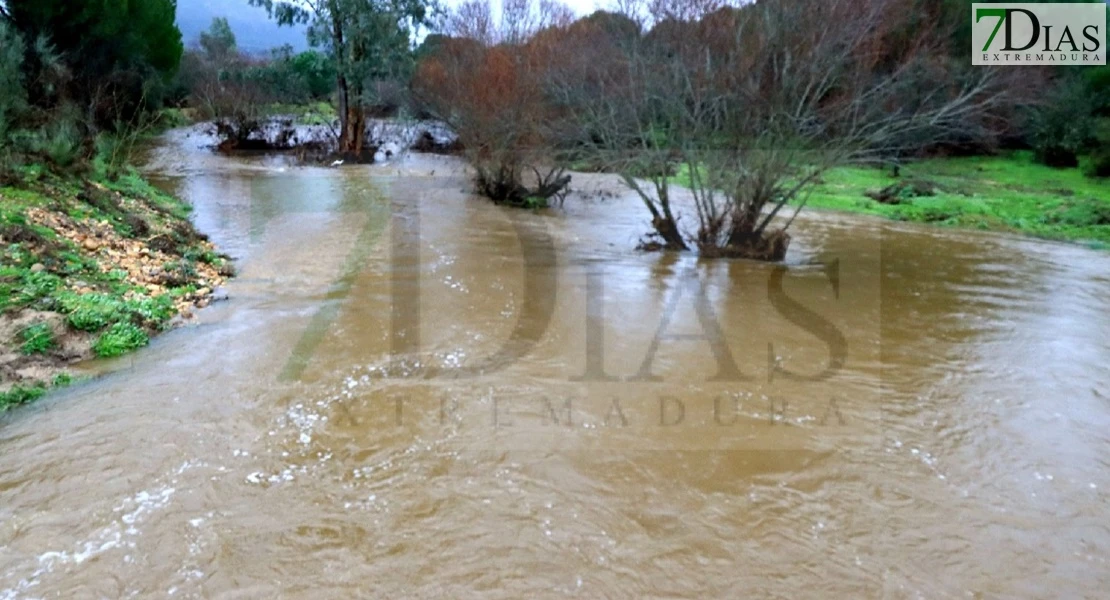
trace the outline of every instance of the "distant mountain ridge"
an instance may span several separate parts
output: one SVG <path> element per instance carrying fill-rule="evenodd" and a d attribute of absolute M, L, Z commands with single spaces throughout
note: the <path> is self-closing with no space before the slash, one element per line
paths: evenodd
<path fill-rule="evenodd" d="M 177 23 L 183 34 L 183 40 L 187 47 L 195 46 L 201 33 L 209 28 L 213 19 L 217 17 L 226 17 L 235 34 L 239 48 L 248 52 L 257 53 L 288 44 L 298 51 L 308 49 L 304 27 L 280 27 L 270 19 L 266 11 L 262 8 L 250 6 L 248 0 L 178 0 L 177 13 Z"/>

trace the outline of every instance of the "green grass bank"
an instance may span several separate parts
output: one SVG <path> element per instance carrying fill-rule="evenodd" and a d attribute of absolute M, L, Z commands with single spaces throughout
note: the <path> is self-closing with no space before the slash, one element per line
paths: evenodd
<path fill-rule="evenodd" d="M 131 170 L 115 178 L 56 174 L 34 165 L 19 168 L 0 183 L 0 411 L 40 398 L 50 387 L 67 384 L 71 379 L 67 368 L 88 358 L 120 356 L 146 345 L 152 335 L 169 328 L 178 315 L 188 316 L 193 308 L 204 306 L 213 299 L 213 292 L 232 272 L 231 262 L 191 225 L 188 205 L 158 190 Z"/>
<path fill-rule="evenodd" d="M 1110 180 L 1086 177 L 1080 168 L 1057 169 L 1035 163 L 1030 152 L 1016 152 L 1000 156 L 936 158 L 901 165 L 895 177 L 891 167 L 841 167 L 825 173 L 808 198 L 806 207 L 874 215 L 900 221 L 926 223 L 939 226 L 1014 232 L 1047 239 L 1071 241 L 1102 249 L 1110 249 Z"/>

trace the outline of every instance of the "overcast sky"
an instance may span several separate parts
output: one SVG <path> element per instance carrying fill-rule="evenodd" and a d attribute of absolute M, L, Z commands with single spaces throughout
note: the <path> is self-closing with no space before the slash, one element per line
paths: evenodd
<path fill-rule="evenodd" d="M 249 6 L 248 0 L 178 0 L 178 23 L 184 35 L 186 45 L 195 44 L 199 34 L 210 26 L 213 17 L 221 16 L 227 18 L 238 39 L 240 47 L 249 51 L 264 51 L 283 44 L 289 44 L 299 51 L 307 48 L 303 27 L 296 28 L 278 27 L 268 17 L 264 10 Z M 608 5 L 611 0 L 561 0 L 581 16 L 591 13 L 600 5 Z M 491 0 L 495 14 L 499 14 L 502 0 Z M 464 0 L 440 0 L 448 7 L 456 6 Z M 420 32 L 422 37 L 427 32 Z"/>
<path fill-rule="evenodd" d="M 597 9 L 599 4 L 604 5 L 609 4 L 609 0 L 560 0 L 571 8 L 580 15 L 586 15 L 592 13 Z M 451 6 L 456 6 L 464 0 L 443 0 L 444 4 Z M 495 11 L 499 9 L 502 0 L 489 0 L 494 7 Z"/>
<path fill-rule="evenodd" d="M 597 7 L 595 0 L 568 0 L 564 2 L 581 15 L 592 13 Z"/>

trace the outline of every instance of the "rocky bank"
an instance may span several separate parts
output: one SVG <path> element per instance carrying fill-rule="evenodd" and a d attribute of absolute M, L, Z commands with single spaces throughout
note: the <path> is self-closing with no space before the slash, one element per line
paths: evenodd
<path fill-rule="evenodd" d="M 190 318 L 193 310 L 220 298 L 219 286 L 233 274 L 232 263 L 189 222 L 189 206 L 153 187 L 136 174 L 97 179 L 54 175 L 42 169 L 25 169 L 18 179 L 0 184 L 0 410 L 35 399 L 51 386 L 68 383 L 70 366 L 95 357 L 115 357 L 145 345 L 150 337 Z"/>

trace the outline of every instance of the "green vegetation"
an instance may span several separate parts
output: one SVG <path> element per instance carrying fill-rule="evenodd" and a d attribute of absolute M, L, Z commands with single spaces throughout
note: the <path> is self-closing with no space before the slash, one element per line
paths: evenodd
<path fill-rule="evenodd" d="M 127 294 L 135 294 L 125 297 L 111 293 L 100 293 L 76 294 L 67 291 L 59 294 L 54 298 L 58 311 L 68 315 L 67 322 L 75 331 L 96 332 L 119 323 L 137 323 L 154 329 L 163 327 L 176 312 L 173 304 L 174 294 L 165 294 L 154 298 L 137 293 L 137 289 L 126 284 L 113 286 L 113 291 L 127 289 Z"/>
<path fill-rule="evenodd" d="M 143 2 L 104 2 L 89 0 L 10 0 L 0 7 L 0 102 L 0 168 L 3 177 L 12 165 L 45 164 L 57 169 L 80 169 L 104 148 L 102 141 L 114 137 L 131 138 L 133 132 L 143 129 L 154 109 L 159 108 L 184 51 L 180 32 L 174 24 L 176 0 L 150 0 Z"/>
<path fill-rule="evenodd" d="M 1082 242 L 1101 247 L 1110 246 L 1110 181 L 1086 178 L 1080 168 L 1056 169 L 1035 163 L 1030 152 L 1016 152 L 1003 156 L 940 158 L 919 161 L 902 166 L 898 178 L 893 177 L 890 168 L 843 167 L 827 171 L 809 196 L 807 206 L 881 216 L 886 218 L 955 227 L 1018 232 L 1044 238 Z M 911 190 L 893 202 L 883 203 L 867 196 L 897 182 L 924 182 L 932 195 L 918 195 Z"/>
<path fill-rule="evenodd" d="M 104 358 L 117 357 L 147 345 L 149 341 L 149 337 L 143 330 L 131 323 L 117 322 L 95 342 L 93 349 L 97 356 Z"/>
<path fill-rule="evenodd" d="M 230 270 L 229 261 L 198 234 L 188 220 L 189 206 L 157 189 L 129 169 L 114 179 L 91 172 L 80 176 L 32 165 L 16 167 L 14 180 L 0 188 L 0 326 L 11 330 L 15 323 L 31 321 L 13 332 L 11 342 L 20 352 L 6 355 L 5 372 L 12 373 L 31 365 L 45 367 L 39 380 L 0 381 L 0 408 L 31 402 L 50 388 L 69 382 L 62 369 L 75 357 L 116 357 L 148 344 L 150 334 L 167 328 L 172 318 L 189 305 L 208 302 L 199 290 L 214 288 Z"/>
<path fill-rule="evenodd" d="M 412 49 L 413 35 L 418 28 L 432 24 L 433 10 L 430 0 L 392 0 L 388 2 L 371 2 L 344 0 L 305 3 L 291 0 L 250 0 L 251 4 L 265 8 L 279 24 L 309 23 L 308 41 L 330 59 L 316 66 L 309 62 L 291 64 L 291 73 L 303 68 L 315 69 L 329 63 L 333 72 L 339 117 L 338 152 L 355 158 L 363 153 L 366 133 L 366 107 L 381 100 L 379 82 L 399 79 L 412 68 L 414 61 Z"/>
<path fill-rule="evenodd" d="M 1104 177 L 1110 175 L 1110 73 L 1110 66 L 1066 70 L 1060 74 L 1055 87 L 1048 90 L 1046 101 L 1030 111 L 1027 120 L 1028 140 L 1034 151 L 1035 159 L 1042 164 L 1059 167 L 1076 167 L 1087 156 L 1086 174 L 1095 177 Z"/>
<path fill-rule="evenodd" d="M 230 264 L 189 223 L 189 206 L 162 192 L 140 177 L 132 166 L 137 143 L 153 132 L 190 121 L 184 110 L 163 105 L 172 96 L 184 45 L 175 22 L 176 0 L 132 2 L 89 0 L 10 0 L 0 4 L 0 329 L 3 333 L 0 369 L 0 410 L 35 400 L 50 388 L 70 384 L 64 366 L 82 358 L 118 356 L 149 343 L 149 334 L 166 328 L 178 312 L 208 302 L 207 296 L 230 272 Z M 217 51 L 231 33 L 225 30 L 222 40 L 205 40 Z"/>
<path fill-rule="evenodd" d="M 188 221 L 189 205 L 161 192 L 133 172 L 116 180 L 84 180 L 23 168 L 23 178 L 17 186 L 0 187 L 0 238 L 5 242 L 0 248 L 0 313 L 26 308 L 55 310 L 68 316 L 69 324 L 80 331 L 96 331 L 123 319 L 154 327 L 173 317 L 173 289 L 184 289 L 190 284 L 167 275 L 197 278 L 202 270 L 229 269 L 228 262 L 194 231 Z M 29 217 L 30 211 L 60 215 L 55 225 L 66 227 L 70 237 L 95 236 L 103 241 L 124 244 L 128 240 L 152 242 L 173 257 L 164 264 L 164 286 L 172 292 L 152 299 L 147 288 L 133 281 L 125 269 L 108 267 L 75 241 Z M 107 224 L 112 231 L 92 229 L 87 223 Z M 87 292 L 77 293 L 72 289 L 78 280 Z M 181 264 L 192 265 L 187 269 L 178 269 Z"/>
<path fill-rule="evenodd" d="M 48 382 L 39 382 L 29 385 L 16 385 L 6 391 L 0 392 L 0 415 L 12 408 L 22 405 L 29 404 L 41 398 L 51 389 L 59 389 L 67 387 L 75 383 L 79 380 L 66 373 L 60 373 Z"/>
<path fill-rule="evenodd" d="M 45 395 L 48 387 L 44 384 L 37 384 L 29 386 L 16 386 L 5 392 L 0 392 L 0 414 L 13 407 L 31 403 Z"/>
<path fill-rule="evenodd" d="M 25 328 L 21 334 L 23 342 L 22 349 L 23 354 L 27 355 L 40 354 L 44 353 L 55 346 L 54 334 L 49 325 L 45 323 L 41 323 Z"/>
<path fill-rule="evenodd" d="M 332 125 L 338 118 L 338 114 L 330 103 L 318 101 L 299 104 L 287 104 L 279 103 L 270 105 L 266 109 L 267 113 L 274 116 L 287 115 L 295 117 L 298 123 L 306 125 Z"/>

